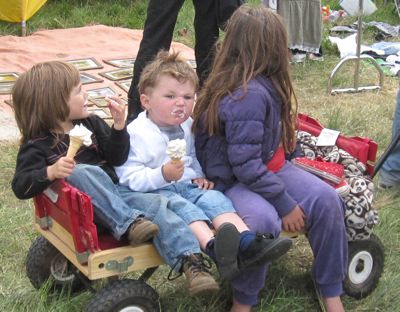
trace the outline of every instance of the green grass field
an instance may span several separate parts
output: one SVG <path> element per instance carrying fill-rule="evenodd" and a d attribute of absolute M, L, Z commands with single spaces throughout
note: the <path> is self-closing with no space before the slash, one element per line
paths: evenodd
<path fill-rule="evenodd" d="M 46 286 L 38 291 L 31 286 L 25 272 L 25 258 L 31 242 L 38 235 L 34 232 L 32 217 L 33 201 L 19 201 L 13 195 L 10 185 L 14 170 L 18 142 L 4 142 L 0 143 L 0 280 L 0 311 L 83 311 L 92 296 L 88 290 L 78 295 L 49 295 Z M 379 156 L 389 143 L 393 112 L 398 84 L 397 78 L 385 77 L 384 88 L 379 91 L 332 95 L 327 94 L 326 90 L 330 73 L 339 60 L 338 52 L 326 39 L 332 24 L 325 24 L 325 58 L 323 62 L 307 62 L 292 66 L 292 74 L 299 102 L 299 110 L 318 119 L 327 127 L 340 130 L 347 135 L 368 136 L 379 143 Z M 319 306 L 310 275 L 312 253 L 304 237 L 294 240 L 295 247 L 280 260 L 272 265 L 265 287 L 260 296 L 261 302 L 253 311 L 272 312 L 300 312 L 319 311 Z M 40 29 L 77 27 L 92 24 L 102 24 L 135 28 L 143 28 L 147 0 L 111 0 L 49 0 L 43 8 L 28 21 L 28 34 Z M 386 256 L 385 268 L 377 289 L 365 299 L 357 300 L 343 295 L 344 304 L 347 311 L 375 311 L 390 312 L 400 311 L 400 272 L 397 267 L 400 260 L 400 197 L 398 192 L 377 190 L 375 194 L 375 205 L 379 211 L 381 222 L 375 229 L 375 233 L 384 244 Z M 171 282 L 166 279 L 170 268 L 163 266 L 150 278 L 149 283 L 160 295 L 163 311 L 221 312 L 229 310 L 231 297 L 229 285 L 223 284 L 221 292 L 209 298 L 188 298 L 184 277 Z M 174 40 L 193 46 L 193 6 L 188 0 L 182 10 L 175 31 Z M 382 0 L 377 0 L 378 11 L 364 20 L 369 21 L 381 21 L 396 25 L 400 22 L 391 0 L 385 7 Z M 347 64 L 335 78 L 335 86 L 351 87 L 354 74 L 354 64 Z M 361 83 L 377 84 L 376 71 L 368 64 L 363 63 L 360 70 Z M 20 30 L 18 25 L 0 22 L 0 35 L 18 35 Z M 369 44 L 374 40 L 375 30 L 368 27 L 364 32 L 364 43 Z M 321 1 L 337 10 L 339 1 Z M 354 22 L 356 18 L 347 18 L 339 23 L 348 24 Z"/>

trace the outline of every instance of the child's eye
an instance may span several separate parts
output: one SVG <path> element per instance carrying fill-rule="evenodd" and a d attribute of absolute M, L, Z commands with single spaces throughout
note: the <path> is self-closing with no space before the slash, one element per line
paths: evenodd
<path fill-rule="evenodd" d="M 169 99 L 173 99 L 176 97 L 173 95 L 166 95 L 165 97 Z"/>
<path fill-rule="evenodd" d="M 195 98 L 192 96 L 188 95 L 183 97 L 185 98 L 183 99 L 188 100 L 192 100 Z"/>

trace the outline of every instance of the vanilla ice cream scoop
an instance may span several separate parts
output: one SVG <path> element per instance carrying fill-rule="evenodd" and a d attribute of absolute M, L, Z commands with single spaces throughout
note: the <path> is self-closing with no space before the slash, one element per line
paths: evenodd
<path fill-rule="evenodd" d="M 86 146 L 90 146 L 92 143 L 91 134 L 93 133 L 84 126 L 80 124 L 79 125 L 75 125 L 73 129 L 71 130 L 69 134 L 70 140 L 70 144 L 67 153 L 67 157 L 73 158 L 76 154 L 81 145 L 83 144 Z"/>
<path fill-rule="evenodd" d="M 72 137 L 78 137 L 82 140 L 84 145 L 86 146 L 90 146 L 92 143 L 92 141 L 91 137 L 92 133 L 91 131 L 81 124 L 77 125 L 75 125 L 73 129 L 70 131 L 69 136 Z"/>
<path fill-rule="evenodd" d="M 186 141 L 183 139 L 176 139 L 168 142 L 166 153 L 173 161 L 177 161 L 181 159 L 182 157 L 186 155 Z"/>

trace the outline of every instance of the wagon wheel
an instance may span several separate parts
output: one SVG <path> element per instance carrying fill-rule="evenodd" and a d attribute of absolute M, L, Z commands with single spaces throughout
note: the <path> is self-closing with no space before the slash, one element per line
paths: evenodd
<path fill-rule="evenodd" d="M 367 296 L 376 288 L 383 270 L 384 262 L 384 248 L 378 237 L 372 234 L 369 239 L 350 242 L 349 245 L 349 261 L 348 272 L 343 285 L 345 293 L 350 296 L 357 299 L 361 299 Z"/>
<path fill-rule="evenodd" d="M 39 289 L 49 278 L 52 283 L 53 291 L 59 291 L 65 287 L 69 288 L 70 292 L 76 292 L 83 289 L 86 283 L 91 283 L 88 279 L 76 269 L 76 267 L 66 258 L 47 240 L 43 236 L 39 236 L 32 244 L 28 252 L 26 263 L 26 269 L 27 275 L 34 288 Z"/>
<path fill-rule="evenodd" d="M 141 281 L 129 279 L 125 279 L 113 282 L 101 290 L 93 297 L 88 306 L 86 311 L 89 312 L 160 312 L 160 306 L 159 297 L 157 293 L 152 287 Z"/>

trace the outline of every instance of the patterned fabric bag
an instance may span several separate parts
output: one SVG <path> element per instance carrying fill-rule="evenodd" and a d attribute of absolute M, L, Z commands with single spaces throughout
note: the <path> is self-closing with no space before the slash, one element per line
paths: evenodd
<path fill-rule="evenodd" d="M 345 221 L 348 241 L 368 239 L 371 235 L 373 226 L 379 222 L 378 212 L 373 206 L 373 195 L 374 187 L 372 181 L 367 175 L 367 169 L 365 165 L 352 156 L 347 152 L 335 146 L 324 147 L 316 146 L 317 138 L 309 133 L 304 131 L 297 131 L 297 140 L 301 148 L 302 156 L 312 159 L 320 157 L 325 161 L 343 165 L 344 169 L 345 180 L 350 187 L 350 191 L 342 197 L 346 205 Z"/>

